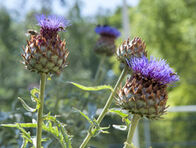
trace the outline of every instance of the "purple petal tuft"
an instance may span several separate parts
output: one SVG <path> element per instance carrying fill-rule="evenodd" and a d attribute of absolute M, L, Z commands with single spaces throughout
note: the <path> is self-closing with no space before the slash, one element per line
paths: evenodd
<path fill-rule="evenodd" d="M 62 29 L 63 28 L 64 28 L 70 25 L 69 21 L 64 18 L 65 17 L 59 16 L 54 16 L 54 15 L 46 17 L 46 16 L 42 14 L 43 15 L 37 15 L 36 18 L 38 22 L 38 25 L 42 27 L 44 29 L 49 29 L 61 31 Z"/>
<path fill-rule="evenodd" d="M 175 73 L 174 73 L 173 69 L 169 67 L 165 60 L 161 59 L 158 60 L 158 59 L 151 57 L 149 61 L 146 57 L 139 58 L 133 57 L 132 59 L 128 60 L 127 59 L 128 66 L 132 68 L 135 73 L 139 73 L 144 77 L 151 79 L 153 79 L 161 83 L 162 84 L 170 84 L 175 82 L 179 80 L 179 76 Z"/>
<path fill-rule="evenodd" d="M 95 32 L 98 34 L 106 34 L 104 35 L 114 36 L 116 38 L 120 36 L 121 34 L 116 28 L 108 26 L 98 26 L 95 28 Z"/>

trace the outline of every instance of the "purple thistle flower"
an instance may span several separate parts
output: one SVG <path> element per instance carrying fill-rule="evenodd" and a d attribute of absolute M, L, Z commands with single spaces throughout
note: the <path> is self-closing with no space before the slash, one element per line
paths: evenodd
<path fill-rule="evenodd" d="M 98 34 L 103 35 L 112 36 L 116 38 L 120 36 L 121 34 L 116 28 L 104 25 L 105 26 L 101 26 L 99 25 L 95 28 L 95 32 Z"/>
<path fill-rule="evenodd" d="M 169 67 L 165 60 L 161 59 L 157 60 L 156 58 L 151 57 L 149 61 L 144 55 L 142 58 L 138 58 L 134 57 L 129 60 L 127 60 L 127 63 L 129 66 L 134 72 L 135 73 L 139 73 L 144 77 L 151 79 L 153 79 L 157 81 L 162 84 L 170 84 L 175 82 L 179 80 L 179 76 L 175 73 L 174 73 L 173 69 Z"/>
<path fill-rule="evenodd" d="M 38 24 L 41 28 L 40 30 L 40 34 L 47 38 L 47 39 L 49 38 L 53 38 L 51 37 L 56 36 L 58 31 L 63 31 L 66 27 L 70 25 L 70 22 L 63 17 L 61 16 L 56 16 L 52 15 L 47 17 L 46 16 L 42 14 L 43 15 L 37 15 L 36 18 L 38 22 Z"/>
<path fill-rule="evenodd" d="M 62 29 L 60 28 L 65 28 L 70 25 L 70 22 L 63 17 L 61 16 L 56 16 L 52 15 L 47 17 L 46 16 L 42 14 L 43 15 L 40 15 L 36 16 L 37 22 L 38 20 L 38 25 L 42 27 L 42 28 L 53 29 L 58 29 L 56 30 L 61 31 Z"/>

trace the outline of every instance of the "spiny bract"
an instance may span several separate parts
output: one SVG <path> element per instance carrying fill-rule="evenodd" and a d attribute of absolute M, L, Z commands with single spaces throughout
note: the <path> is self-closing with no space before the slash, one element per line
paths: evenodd
<path fill-rule="evenodd" d="M 128 110 L 130 113 L 135 114 L 139 114 L 140 116 L 145 117 L 151 119 L 157 119 L 166 112 L 167 105 L 166 107 L 166 105 L 168 97 L 167 88 L 168 84 L 174 83 L 175 82 L 179 80 L 179 76 L 172 71 L 174 70 L 170 68 L 168 64 L 166 64 L 165 60 L 158 60 L 152 57 L 149 61 L 146 57 L 139 58 L 133 57 L 135 58 L 131 58 L 131 60 L 127 61 L 128 64 L 133 71 L 133 74 L 131 78 L 127 79 L 125 86 L 121 88 L 118 94 L 117 103 L 119 105 L 124 109 Z"/>
<path fill-rule="evenodd" d="M 24 53 L 22 55 L 25 64 L 28 70 L 35 71 L 35 72 L 40 73 L 60 74 L 60 73 L 66 65 L 66 60 L 69 52 L 66 48 L 66 46 L 65 39 L 63 42 L 58 35 L 58 31 L 63 31 L 69 24 L 69 22 L 62 17 L 52 16 L 50 16 L 46 17 L 45 15 L 41 15 L 36 17 L 37 18 L 38 24 L 41 28 L 40 29 L 40 33 L 35 34 L 31 34 L 29 40 L 27 40 L 27 44 L 25 50 L 23 47 Z"/>
<path fill-rule="evenodd" d="M 133 57 L 138 57 L 147 56 L 146 47 L 145 43 L 143 42 L 141 38 L 137 37 L 133 38 L 135 39 L 131 40 L 131 42 L 129 38 L 121 44 L 119 48 L 117 48 L 116 54 L 119 61 L 123 62 L 121 63 L 126 63 L 126 59 L 131 59 Z"/>

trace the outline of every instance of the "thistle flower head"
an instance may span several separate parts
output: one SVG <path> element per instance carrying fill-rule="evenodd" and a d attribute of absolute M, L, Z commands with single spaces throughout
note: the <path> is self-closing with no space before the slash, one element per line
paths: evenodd
<path fill-rule="evenodd" d="M 115 52 L 116 47 L 115 44 L 115 39 L 120 36 L 120 32 L 117 29 L 106 25 L 102 26 L 98 25 L 95 29 L 95 32 L 100 35 L 99 39 L 98 39 L 94 48 L 94 51 L 98 54 L 104 54 L 108 56 L 112 56 Z"/>
<path fill-rule="evenodd" d="M 117 103 L 119 106 L 133 114 L 139 114 L 140 116 L 145 117 L 151 119 L 158 119 L 165 113 L 168 106 L 166 106 L 168 98 L 167 88 L 168 84 L 174 83 L 175 82 L 179 80 L 179 76 L 175 73 L 174 73 L 173 69 L 169 67 L 165 60 L 161 59 L 158 59 L 151 57 L 149 61 L 146 56 L 143 56 L 139 57 L 134 56 L 129 59 L 130 60 L 125 59 L 128 65 L 133 71 L 133 73 L 131 77 L 127 79 L 126 84 L 120 90 L 118 94 Z"/>
<path fill-rule="evenodd" d="M 43 15 L 37 15 L 36 18 L 38 22 L 38 24 L 41 28 L 40 30 L 40 34 L 45 37 L 47 38 L 45 39 L 51 38 L 55 36 L 57 36 L 57 34 L 59 31 L 63 31 L 66 27 L 70 25 L 68 20 L 64 19 L 64 17 L 60 16 L 56 16 L 52 15 L 47 17 L 46 16 L 42 14 Z"/>
<path fill-rule="evenodd" d="M 55 74 L 59 75 L 61 72 L 66 66 L 67 57 L 69 53 L 66 47 L 66 43 L 65 40 L 61 40 L 60 36 L 58 36 L 58 32 L 64 30 L 68 25 L 68 21 L 63 18 L 64 17 L 51 16 L 47 17 L 44 15 L 39 15 L 41 16 L 37 16 L 38 25 L 40 25 L 41 26 L 40 33 L 31 33 L 34 31 L 31 31 L 29 40 L 27 40 L 27 44 L 25 48 L 23 48 L 24 54 L 23 52 L 22 56 L 27 69 L 34 71 L 38 73 Z"/>
<path fill-rule="evenodd" d="M 116 53 L 118 60 L 122 62 L 122 63 L 126 63 L 126 59 L 131 59 L 133 57 L 138 57 L 147 56 L 146 47 L 145 43 L 142 39 L 138 37 L 134 37 L 133 40 L 129 40 L 131 39 L 129 38 L 122 43 L 119 47 L 118 49 L 117 47 Z"/>
<path fill-rule="evenodd" d="M 173 69 L 169 67 L 165 60 L 161 59 L 158 60 L 158 59 L 151 57 L 149 61 L 144 55 L 142 58 L 138 58 L 134 57 L 129 60 L 127 60 L 127 64 L 131 67 L 134 73 L 138 73 L 142 75 L 143 77 L 157 81 L 162 84 L 170 84 L 175 82 L 179 80 L 179 76 L 176 73 L 175 74 Z"/>
<path fill-rule="evenodd" d="M 95 32 L 98 34 L 107 36 L 111 36 L 115 38 L 119 37 L 121 34 L 120 33 L 116 28 L 105 25 L 103 26 L 98 25 L 95 29 Z"/>

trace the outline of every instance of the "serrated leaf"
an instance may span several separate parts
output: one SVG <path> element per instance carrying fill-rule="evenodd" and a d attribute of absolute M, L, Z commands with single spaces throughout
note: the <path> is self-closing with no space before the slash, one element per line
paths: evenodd
<path fill-rule="evenodd" d="M 31 136 L 29 131 L 28 133 L 19 123 L 16 123 L 16 127 L 21 131 L 21 134 L 23 139 L 23 143 L 21 147 L 21 148 L 25 148 L 28 143 L 34 144 L 33 143 Z"/>
<path fill-rule="evenodd" d="M 90 129 L 90 133 L 95 137 L 99 134 L 102 133 L 108 134 L 110 132 L 106 131 L 106 130 L 110 128 L 110 126 L 106 127 L 100 127 L 96 120 L 94 119 L 93 121 L 95 129 L 92 131 Z M 91 127 L 91 129 L 92 129 L 92 128 Z"/>
<path fill-rule="evenodd" d="M 100 129 L 99 129 L 101 133 L 108 134 L 110 133 L 106 130 L 110 128 L 110 126 L 107 127 L 100 127 Z"/>
<path fill-rule="evenodd" d="M 21 127 L 26 128 L 36 128 L 37 125 L 34 123 L 17 123 L 20 124 Z M 5 127 L 17 127 L 17 124 L 0 124 L 0 126 Z"/>
<path fill-rule="evenodd" d="M 67 133 L 63 125 L 61 125 L 63 124 L 58 121 L 58 125 L 63 135 L 64 139 L 64 140 L 66 143 L 68 148 L 72 148 L 71 143 L 71 139 L 69 135 Z"/>
<path fill-rule="evenodd" d="M 109 132 L 105 129 L 109 129 L 110 127 L 111 126 L 107 127 L 99 127 L 101 126 L 98 127 L 91 132 L 91 134 L 95 137 L 101 133 L 108 134 Z"/>
<path fill-rule="evenodd" d="M 104 85 L 89 87 L 73 82 L 68 82 L 71 84 L 83 90 L 88 91 L 96 91 L 108 89 L 112 91 L 113 91 L 113 88 L 109 85 Z"/>
<path fill-rule="evenodd" d="M 81 111 L 75 108 L 73 108 L 74 111 L 78 112 L 86 119 L 87 119 L 88 122 L 92 125 L 94 125 L 94 122 L 85 114 Z"/>
<path fill-rule="evenodd" d="M 128 117 L 128 114 L 124 113 L 120 110 L 110 109 L 109 112 L 114 113 L 122 117 L 123 118 Z"/>
<path fill-rule="evenodd" d="M 118 115 L 122 118 L 122 121 L 126 123 L 126 124 L 128 127 L 131 122 L 128 118 L 129 114 L 124 113 L 120 110 L 110 109 L 109 112 L 114 113 Z"/>
<path fill-rule="evenodd" d="M 56 121 L 56 117 L 55 116 L 51 116 L 50 113 L 50 111 L 48 114 L 43 117 L 43 121 L 44 120 Z"/>
<path fill-rule="evenodd" d="M 64 124 L 57 120 L 55 116 L 51 116 L 49 112 L 48 114 L 43 117 L 44 118 L 42 119 L 47 121 L 47 124 L 43 124 L 42 127 L 43 130 L 49 133 L 55 137 L 55 139 L 57 139 L 63 148 L 72 148 L 71 143 L 71 136 L 69 135 L 68 134 L 65 128 L 64 129 Z M 0 126 L 9 127 L 17 127 L 17 125 L 20 125 L 20 127 L 27 128 L 36 128 L 37 126 L 37 124 L 35 123 L 20 123 L 18 124 L 0 124 Z M 56 126 L 53 126 L 54 125 Z M 32 140 L 33 142 L 33 139 Z"/>
<path fill-rule="evenodd" d="M 105 130 L 110 128 L 110 126 L 106 127 L 100 127 L 100 130 Z"/>
<path fill-rule="evenodd" d="M 55 131 L 56 128 L 51 127 L 52 124 L 48 124 L 50 125 L 50 127 L 49 127 L 44 124 L 43 123 L 42 128 L 43 130 L 51 134 L 55 137 L 56 137 L 56 138 L 62 146 L 64 148 L 69 148 L 71 147 L 66 147 L 66 143 L 64 143 L 63 139 L 63 135 L 58 133 L 59 132 Z M 13 127 L 17 128 L 20 127 L 18 126 L 23 127 L 19 130 L 23 130 L 20 132 L 24 132 L 24 130 L 22 128 L 36 128 L 37 126 L 37 124 L 33 123 L 19 123 L 15 124 L 1 124 L 0 126 L 7 127 Z"/>
<path fill-rule="evenodd" d="M 18 97 L 18 98 L 22 104 L 25 109 L 30 112 L 35 112 L 37 110 L 33 108 L 32 108 L 26 104 L 24 100 L 22 98 Z"/>
<path fill-rule="evenodd" d="M 32 98 L 35 102 L 40 103 L 39 96 L 40 92 L 39 89 L 35 88 L 33 88 L 30 92 Z"/>
<path fill-rule="evenodd" d="M 105 134 L 109 134 L 109 132 L 107 131 L 100 131 Z"/>
<path fill-rule="evenodd" d="M 43 117 L 43 120 L 48 120 L 53 122 L 56 123 L 59 128 L 61 133 L 62 133 L 65 144 L 67 147 L 68 148 L 72 148 L 71 143 L 71 136 L 67 134 L 67 132 L 65 128 L 64 129 L 64 124 L 57 120 L 55 116 L 51 116 L 49 112 L 48 114 Z"/>
<path fill-rule="evenodd" d="M 86 120 L 87 118 L 87 120 L 91 125 L 89 129 L 89 133 L 95 137 L 96 136 L 100 133 L 108 133 L 110 132 L 104 130 L 109 128 L 111 127 L 100 127 L 96 119 L 91 120 L 89 117 L 79 110 L 75 108 L 72 108 L 77 112 L 79 112 Z"/>
<path fill-rule="evenodd" d="M 30 92 L 32 96 L 38 99 L 39 97 L 40 92 L 38 88 L 33 88 L 33 90 L 32 88 Z"/>
<path fill-rule="evenodd" d="M 115 129 L 123 131 L 127 130 L 127 126 L 125 125 L 112 125 Z"/>

